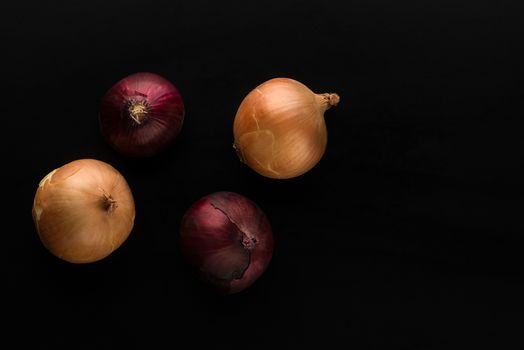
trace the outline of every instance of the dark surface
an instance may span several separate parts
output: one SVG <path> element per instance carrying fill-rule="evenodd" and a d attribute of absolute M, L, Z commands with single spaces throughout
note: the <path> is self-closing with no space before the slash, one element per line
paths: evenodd
<path fill-rule="evenodd" d="M 522 1 L 385 1 L 314 2 L 300 1 L 224 2 L 202 1 L 103 1 L 20 1 L 0 4 L 2 123 L 2 182 L 4 186 L 2 263 L 2 333 L 20 343 L 35 342 L 39 349 L 66 347 L 77 349 L 130 348 L 273 348 L 277 346 L 367 349 L 474 349 L 521 349 L 523 343 L 523 186 L 524 30 Z M 128 180 L 135 196 L 137 211 L 135 229 L 122 247 L 105 260 L 89 265 L 71 265 L 53 257 L 40 243 L 31 218 L 32 199 L 40 178 L 56 167 L 81 157 L 101 159 L 118 168 Z M 329 139 L 327 152 L 317 167 L 302 177 L 283 182 L 260 177 L 239 162 L 232 147 L 232 119 L 241 100 L 256 85 L 277 75 L 295 78 L 317 92 L 338 92 L 342 103 L 326 114 Z M 221 190 L 235 191 L 249 197 L 263 208 L 272 223 L 276 239 L 275 256 L 268 270 L 257 283 L 243 293 L 225 298 L 215 297 L 195 281 L 179 255 L 178 229 L 183 212 L 202 195 Z M 186 106 L 186 120 L 179 138 L 164 152 L 148 160 L 129 160 L 113 152 L 99 134 L 97 116 L 100 100 L 108 88 L 125 75 L 147 70 L 165 76 L 181 90 Z"/>

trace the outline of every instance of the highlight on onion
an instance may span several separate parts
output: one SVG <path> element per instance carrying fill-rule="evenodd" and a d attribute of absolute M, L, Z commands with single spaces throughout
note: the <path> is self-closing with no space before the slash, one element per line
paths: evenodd
<path fill-rule="evenodd" d="M 231 192 L 216 192 L 203 197 L 194 203 L 186 212 L 182 220 L 180 229 L 182 254 L 186 259 L 198 272 L 201 279 L 213 287 L 220 294 L 231 294 L 240 292 L 253 284 L 264 272 L 268 266 L 272 257 L 274 241 L 271 226 L 264 212 L 251 200 L 239 194 Z"/>
<path fill-rule="evenodd" d="M 73 263 L 88 263 L 100 260 L 106 257 L 122 245 L 129 235 L 134 225 L 135 211 L 134 199 L 127 182 L 120 172 L 107 163 L 93 159 L 79 159 L 66 164 L 50 172 L 40 182 L 35 195 L 32 210 L 33 220 L 38 234 L 43 245 L 54 255 L 66 261 Z"/>
<path fill-rule="evenodd" d="M 131 157 L 148 157 L 157 154 L 175 139 L 180 132 L 183 124 L 185 111 L 181 95 L 176 87 L 171 82 L 156 74 L 144 72 L 133 74 L 121 80 L 109 89 L 103 98 L 99 115 L 99 123 L 103 137 L 116 151 L 123 155 Z"/>
<path fill-rule="evenodd" d="M 328 93 L 316 94 L 301 82 L 288 78 L 275 78 L 262 83 L 250 92 L 242 101 L 235 116 L 233 129 L 234 135 L 234 146 L 241 161 L 258 173 L 266 177 L 277 179 L 284 179 L 296 177 L 305 173 L 313 168 L 321 159 L 325 151 L 327 143 L 327 132 L 324 117 L 324 113 L 333 106 L 337 105 L 340 99 L 336 93 Z"/>

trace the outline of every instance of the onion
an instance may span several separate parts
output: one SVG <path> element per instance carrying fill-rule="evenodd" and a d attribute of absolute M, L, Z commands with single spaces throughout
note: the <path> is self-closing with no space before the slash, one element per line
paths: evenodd
<path fill-rule="evenodd" d="M 151 73 L 136 73 L 125 78 L 116 83 L 105 95 L 102 101 L 99 117 L 99 121 L 102 134 L 106 141 L 118 152 L 126 156 L 135 157 L 146 157 L 154 155 L 164 148 L 176 138 L 182 128 L 185 110 L 182 98 L 176 87 L 170 82 L 161 76 Z"/>
<path fill-rule="evenodd" d="M 212 286 L 221 294 L 230 294 L 240 292 L 254 283 L 265 271 L 271 259 L 273 250 L 273 236 L 269 221 L 263 211 L 253 202 L 242 195 L 231 192 L 216 192 L 203 197 L 192 205 L 184 215 L 181 225 L 181 246 L 182 252 L 188 262 L 198 270 L 201 278 Z"/>
<path fill-rule="evenodd" d="M 334 93 L 315 94 L 303 84 L 295 80 L 287 78 L 274 78 L 263 83 L 250 92 L 242 101 L 237 111 L 234 121 L 234 146 L 241 160 L 259 174 L 270 178 L 281 179 L 291 178 L 304 174 L 315 166 L 323 156 L 327 143 L 327 132 L 324 119 L 324 112 L 339 103 L 339 96 Z"/>
<path fill-rule="evenodd" d="M 40 181 L 34 200 L 32 211 L 33 220 L 42 243 L 55 256 L 72 263 L 87 263 L 99 260 L 107 256 L 119 247 L 127 239 L 134 225 L 135 209 L 132 193 L 124 177 L 112 166 L 102 161 L 91 159 L 79 159 L 71 162 L 52 171 Z"/>

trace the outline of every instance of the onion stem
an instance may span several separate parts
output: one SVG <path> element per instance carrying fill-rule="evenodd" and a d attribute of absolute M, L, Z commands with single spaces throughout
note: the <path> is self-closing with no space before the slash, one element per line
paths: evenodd
<path fill-rule="evenodd" d="M 129 115 L 136 123 L 140 125 L 141 124 L 143 119 L 147 116 L 148 112 L 148 108 L 146 104 L 144 102 L 132 101 L 128 109 Z"/>
<path fill-rule="evenodd" d="M 103 202 L 103 206 L 105 211 L 110 212 L 116 209 L 117 207 L 116 200 L 113 199 L 111 195 L 104 193 Z"/>

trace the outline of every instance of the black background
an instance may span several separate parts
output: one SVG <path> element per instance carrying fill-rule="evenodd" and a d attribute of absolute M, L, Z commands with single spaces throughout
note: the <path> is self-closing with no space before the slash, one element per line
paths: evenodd
<path fill-rule="evenodd" d="M 211 347 L 256 349 L 280 346 L 373 349 L 521 348 L 523 323 L 523 176 L 524 42 L 523 7 L 520 1 L 409 0 L 295 1 L 61 1 L 1 3 L 1 142 L 3 191 L 2 268 L 4 334 L 19 343 L 34 342 L 41 348 L 69 347 L 74 349 Z M 106 259 L 89 265 L 72 265 L 53 257 L 40 243 L 31 218 L 31 204 L 39 180 L 51 170 L 77 158 L 96 158 L 110 163 L 124 174 L 135 195 L 137 214 L 135 228 L 123 246 Z M 338 92 L 341 104 L 325 114 L 329 137 L 327 152 L 316 168 L 300 178 L 284 181 L 264 179 L 239 162 L 232 147 L 232 121 L 241 99 L 258 84 L 277 75 L 295 78 L 317 92 Z M 221 190 L 235 191 L 252 199 L 264 209 L 272 224 L 276 241 L 275 255 L 266 273 L 246 292 L 225 298 L 215 296 L 194 279 L 178 252 L 178 229 L 183 212 L 202 195 Z M 101 96 L 120 78 L 139 71 L 153 71 L 171 80 L 181 90 L 186 106 L 186 121 L 178 139 L 162 153 L 148 160 L 125 159 L 112 151 L 99 134 L 97 115 Z"/>

